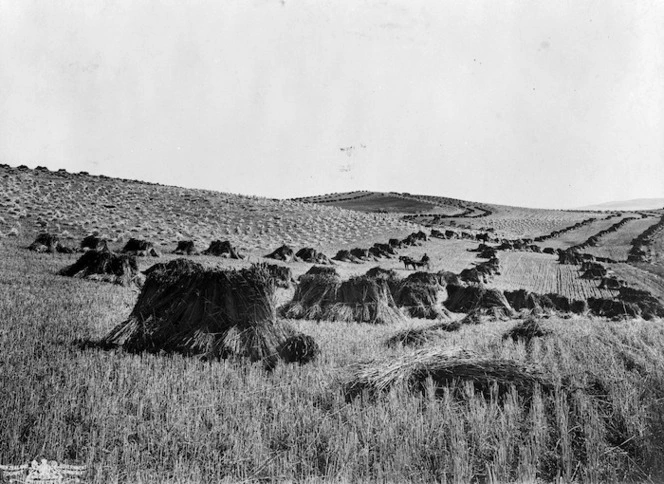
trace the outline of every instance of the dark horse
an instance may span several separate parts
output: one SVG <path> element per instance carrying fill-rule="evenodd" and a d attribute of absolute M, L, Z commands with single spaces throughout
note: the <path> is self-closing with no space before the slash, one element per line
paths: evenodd
<path fill-rule="evenodd" d="M 403 262 L 406 270 L 411 265 L 414 270 L 421 267 L 425 267 L 430 271 L 430 265 L 428 256 L 425 255 L 421 260 L 415 260 L 410 257 L 406 256 L 399 256 L 399 260 Z"/>

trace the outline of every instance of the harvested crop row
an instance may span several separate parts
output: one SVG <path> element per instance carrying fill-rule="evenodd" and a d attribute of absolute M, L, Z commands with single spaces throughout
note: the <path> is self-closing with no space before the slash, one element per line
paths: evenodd
<path fill-rule="evenodd" d="M 612 218 L 603 218 L 582 226 L 575 230 L 572 230 L 561 235 L 546 242 L 543 246 L 555 249 L 566 249 L 580 245 L 599 232 L 608 229 L 616 223 L 616 220 Z"/>
<path fill-rule="evenodd" d="M 655 219 L 650 217 L 630 220 L 618 231 L 607 234 L 600 239 L 597 247 L 589 247 L 584 251 L 596 257 L 607 257 L 617 261 L 622 261 L 627 260 L 634 239 L 652 225 Z"/>
<path fill-rule="evenodd" d="M 628 259 L 629 262 L 647 262 L 651 260 L 650 247 L 657 235 L 661 233 L 664 228 L 664 214 L 659 221 L 647 229 L 633 240 Z"/>
<path fill-rule="evenodd" d="M 664 304 L 664 278 L 649 271 L 643 269 L 642 267 L 650 267 L 646 264 L 640 264 L 636 265 L 624 263 L 620 263 L 611 266 L 617 276 L 626 281 L 629 285 L 640 289 L 647 290 L 660 299 Z"/>
<path fill-rule="evenodd" d="M 561 236 L 561 235 L 589 224 L 595 221 L 597 218 L 589 218 L 575 224 L 571 226 L 558 230 L 556 230 L 546 235 L 542 235 L 537 237 L 535 237 L 535 241 L 540 242 Z"/>
<path fill-rule="evenodd" d="M 609 227 L 602 230 L 591 236 L 583 242 L 571 248 L 577 250 L 585 249 L 589 247 L 595 247 L 604 236 L 615 233 L 623 227 L 627 222 L 634 220 L 638 220 L 634 217 L 626 217 L 615 223 Z"/>
<path fill-rule="evenodd" d="M 554 258 L 548 255 L 525 252 L 503 252 L 500 257 L 501 267 L 501 274 L 496 276 L 491 285 L 502 290 L 511 290 L 524 289 L 541 294 L 550 293 L 557 293 L 572 299 L 585 299 L 592 297 L 612 298 L 612 292 L 606 289 L 599 289 L 596 281 L 579 278 L 578 266 L 558 264 Z"/>
<path fill-rule="evenodd" d="M 469 219 L 466 223 L 474 228 L 491 228 L 502 233 L 508 237 L 535 237 L 555 231 L 564 229 L 569 226 L 585 220 L 596 215 L 588 212 L 572 212 L 539 210 L 511 207 L 492 207 L 494 213 L 489 216 L 477 219 Z"/>

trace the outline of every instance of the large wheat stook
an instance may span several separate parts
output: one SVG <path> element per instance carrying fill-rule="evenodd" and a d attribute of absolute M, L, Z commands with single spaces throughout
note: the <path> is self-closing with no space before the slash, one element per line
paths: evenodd
<path fill-rule="evenodd" d="M 232 270 L 206 269 L 195 263 L 182 264 L 176 260 L 150 272 L 135 307 L 128 319 L 112 330 L 100 343 L 105 346 L 118 345 L 131 352 L 175 352 L 190 355 L 199 355 L 209 358 L 246 357 L 253 361 L 271 362 L 279 358 L 279 349 L 296 332 L 286 323 L 277 319 L 274 298 L 274 281 L 268 269 L 263 266 L 254 266 L 248 269 Z"/>

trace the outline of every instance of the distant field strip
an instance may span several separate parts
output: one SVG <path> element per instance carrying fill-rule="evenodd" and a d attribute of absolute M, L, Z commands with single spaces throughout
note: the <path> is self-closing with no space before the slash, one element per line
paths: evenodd
<path fill-rule="evenodd" d="M 583 252 L 589 253 L 597 257 L 607 257 L 617 261 L 625 261 L 630 250 L 632 240 L 649 227 L 657 222 L 658 218 L 640 218 L 629 221 L 615 232 L 606 234 L 600 238 L 598 246 L 585 248 Z"/>
<path fill-rule="evenodd" d="M 664 303 L 664 277 L 648 270 L 644 270 L 637 266 L 625 263 L 611 264 L 611 268 L 619 277 L 627 282 L 630 286 L 649 291 Z M 643 264 L 643 266 L 650 268 L 651 264 Z"/>
<path fill-rule="evenodd" d="M 651 246 L 651 253 L 653 262 L 664 265 L 664 231 L 660 231 L 655 237 Z"/>
<path fill-rule="evenodd" d="M 556 249 L 565 249 L 583 243 L 590 237 L 605 229 L 610 227 L 621 220 L 619 217 L 608 219 L 599 219 L 587 225 L 585 225 L 548 240 L 542 243 L 542 247 L 550 247 Z"/>
<path fill-rule="evenodd" d="M 369 212 L 385 211 L 395 213 L 407 213 L 428 212 L 444 214 L 455 214 L 461 212 L 457 207 L 440 204 L 440 205 L 432 203 L 412 197 L 386 193 L 369 193 L 360 197 L 343 199 L 328 199 L 316 202 L 325 205 L 335 206 L 346 209 Z"/>
<path fill-rule="evenodd" d="M 384 193 L 360 191 L 356 192 L 338 193 L 295 199 L 300 201 L 327 206 L 336 206 L 347 209 L 369 212 L 382 211 L 404 214 L 413 222 L 443 226 L 456 225 L 480 230 L 491 229 L 498 231 L 500 236 L 511 238 L 532 237 L 548 234 L 555 230 L 559 230 L 591 217 L 601 218 L 606 215 L 592 212 L 585 212 L 522 208 L 473 202 L 438 196 L 388 192 Z"/>
<path fill-rule="evenodd" d="M 508 238 L 535 237 L 548 234 L 555 230 L 563 229 L 589 218 L 599 215 L 586 212 L 569 212 L 550 210 L 536 210 L 521 208 L 510 208 L 509 211 L 501 207 L 498 211 L 486 217 L 475 219 L 463 219 L 463 223 L 476 229 L 487 228 L 492 228 Z"/>
<path fill-rule="evenodd" d="M 500 252 L 500 266 L 501 274 L 497 276 L 491 285 L 502 290 L 509 290 L 524 289 L 540 294 L 557 293 L 572 299 L 586 299 L 590 297 L 600 297 L 613 298 L 611 291 L 598 288 L 598 281 L 579 278 L 578 266 L 557 264 L 555 257 L 550 255 L 525 252 Z"/>
<path fill-rule="evenodd" d="M 629 259 L 634 260 L 648 261 L 659 266 L 664 266 L 664 216 L 662 216 L 658 222 L 654 224 L 638 236 L 635 240 L 631 251 Z"/>
<path fill-rule="evenodd" d="M 334 205 L 346 209 L 371 212 L 383 210 L 390 212 L 398 212 L 411 213 L 419 211 L 430 211 L 435 210 L 435 206 L 431 204 L 417 200 L 407 199 L 395 195 L 381 194 L 366 194 L 368 195 L 355 199 L 351 199 L 335 201 L 334 200 L 319 202 L 325 205 Z"/>
<path fill-rule="evenodd" d="M 425 195 L 411 195 L 410 198 L 431 202 L 440 207 L 459 207 L 456 211 L 452 210 L 450 213 L 442 214 L 445 217 L 474 218 L 486 216 L 493 212 L 492 209 L 477 203 L 441 197 Z M 433 215 L 435 214 L 422 214 L 425 216 Z"/>

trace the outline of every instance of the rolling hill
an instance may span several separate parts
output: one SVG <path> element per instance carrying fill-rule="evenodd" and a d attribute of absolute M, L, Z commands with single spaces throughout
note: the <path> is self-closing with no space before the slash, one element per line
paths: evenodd
<path fill-rule="evenodd" d="M 643 199 L 635 199 L 623 201 L 613 201 L 579 208 L 579 210 L 590 210 L 613 211 L 617 210 L 626 211 L 632 211 L 655 210 L 660 209 L 664 207 L 664 198 L 645 198 Z"/>
<path fill-rule="evenodd" d="M 132 237 L 147 239 L 167 248 L 184 239 L 193 239 L 198 246 L 205 246 L 214 239 L 227 239 L 245 251 L 258 254 L 283 243 L 333 250 L 396 236 L 404 236 L 416 226 L 390 213 L 368 213 L 329 206 L 309 204 L 290 200 L 281 200 L 160 185 L 130 180 L 38 168 L 34 170 L 0 164 L 0 234 L 19 234 L 29 238 L 42 231 L 55 232 L 65 239 L 78 239 L 89 234 L 98 233 L 118 245 Z"/>
<path fill-rule="evenodd" d="M 401 193 L 350 192 L 295 200 L 281 200 L 167 186 L 91 175 L 0 165 L 0 382 L 7 398 L 0 400 L 0 462 L 19 464 L 36 455 L 90 466 L 90 482 L 506 482 L 559 481 L 562 475 L 585 482 L 660 482 L 663 475 L 661 430 L 664 333 L 660 317 L 635 319 L 621 293 L 584 273 L 581 264 L 563 264 L 553 249 L 581 248 L 588 256 L 605 257 L 602 267 L 625 283 L 626 295 L 642 297 L 644 310 L 664 310 L 664 211 L 605 213 L 528 209 Z M 266 366 L 238 356 L 220 361 L 160 349 L 136 354 L 127 348 L 94 344 L 127 321 L 139 328 L 163 314 L 192 315 L 189 321 L 173 319 L 173 332 L 197 318 L 196 308 L 207 308 L 214 324 L 239 311 L 212 303 L 230 297 L 229 288 L 219 289 L 233 269 L 244 269 L 256 262 L 277 263 L 288 275 L 289 286 L 274 290 L 269 299 L 275 319 L 260 324 L 283 324 L 318 344 L 321 354 L 307 364 Z M 60 270 L 90 254 L 32 251 L 27 248 L 38 232 L 51 231 L 72 248 L 87 234 L 106 236 L 115 252 L 132 236 L 156 242 L 161 258 L 121 255 L 134 261 L 137 270 L 157 274 L 141 288 L 115 285 L 102 278 L 65 277 Z M 300 278 L 314 263 L 266 259 L 263 255 L 285 242 L 294 247 L 311 246 L 328 252 L 386 242 L 394 237 L 396 252 L 341 261 L 316 270 L 335 271 Z M 228 240 L 249 257 L 242 260 L 195 254 L 176 262 L 195 271 L 223 271 L 224 276 L 193 287 L 186 269 L 173 280 L 158 263 L 173 261 L 176 241 L 192 238 L 200 249 L 214 239 Z M 283 310 L 291 303 L 304 309 L 305 298 L 320 302 L 329 297 L 341 320 L 309 312 L 304 320 Z M 379 325 L 349 316 L 368 316 L 391 307 L 397 318 Z M 400 379 L 404 369 L 427 379 L 416 385 L 406 378 L 392 390 L 382 383 Z M 409 269 L 399 255 L 421 261 L 428 254 L 427 274 Z M 349 384 L 375 382 L 353 398 Z M 427 371 L 432 358 L 442 364 L 443 371 Z M 218 337 L 208 328 L 196 327 L 204 338 Z M 255 341 L 258 329 L 242 331 Z M 262 280 L 271 289 L 273 276 Z"/>
<path fill-rule="evenodd" d="M 29 237 L 41 231 L 52 231 L 73 239 L 96 232 L 119 244 L 131 237 L 141 237 L 167 247 L 183 239 L 193 239 L 200 247 L 216 239 L 228 239 L 246 251 L 259 253 L 282 243 L 315 247 L 331 251 L 394 237 L 402 237 L 419 226 L 456 227 L 461 229 L 492 230 L 504 237 L 535 236 L 565 227 L 592 216 L 591 212 L 543 210 L 483 204 L 449 198 L 399 193 L 354 192 L 288 200 L 282 200 L 170 186 L 79 173 L 0 165 L 0 234 L 19 233 Z"/>
<path fill-rule="evenodd" d="M 293 200 L 330 207 L 330 206 L 370 213 L 392 213 L 399 216 L 405 220 L 431 227 L 442 227 L 449 226 L 475 230 L 493 230 L 505 237 L 533 237 L 560 229 L 596 215 L 593 211 L 535 209 L 474 202 L 439 196 L 421 195 L 406 193 L 357 191 L 359 192 L 337 193 L 311 197 L 298 198 Z"/>

